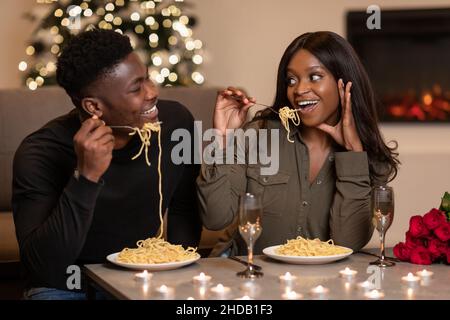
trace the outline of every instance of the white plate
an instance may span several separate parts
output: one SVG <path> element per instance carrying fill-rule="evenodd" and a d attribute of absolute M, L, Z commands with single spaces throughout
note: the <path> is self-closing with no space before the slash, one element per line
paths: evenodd
<path fill-rule="evenodd" d="M 350 250 L 348 253 L 339 254 L 327 256 L 290 256 L 277 254 L 275 251 L 280 245 L 268 247 L 263 249 L 263 253 L 268 256 L 274 259 L 293 264 L 324 264 L 343 259 L 347 257 L 353 253 L 352 249 L 341 247 Z"/>
<path fill-rule="evenodd" d="M 107 255 L 107 260 L 116 265 L 131 269 L 140 270 L 159 271 L 176 269 L 193 263 L 199 259 L 200 259 L 200 255 L 197 253 L 195 257 L 191 259 L 177 262 L 164 263 L 154 264 L 139 264 L 125 263 L 117 261 L 117 257 L 119 252 Z"/>

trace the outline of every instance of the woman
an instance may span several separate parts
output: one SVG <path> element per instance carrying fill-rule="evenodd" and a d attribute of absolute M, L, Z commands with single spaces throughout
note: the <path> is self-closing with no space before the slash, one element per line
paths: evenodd
<path fill-rule="evenodd" d="M 367 244 L 374 232 L 371 222 L 370 199 L 371 186 L 395 179 L 398 163 L 396 150 L 385 145 L 378 128 L 374 94 L 365 70 L 350 44 L 337 34 L 330 32 L 317 32 L 302 34 L 288 46 L 279 64 L 276 96 L 272 108 L 262 111 L 245 128 L 279 129 L 279 170 L 275 175 L 263 176 L 255 165 L 223 164 L 203 165 L 201 174 L 197 182 L 203 221 L 208 229 L 218 230 L 230 225 L 228 238 L 215 249 L 213 255 L 225 252 L 234 255 L 246 254 L 246 246 L 236 230 L 236 219 L 238 196 L 245 192 L 261 194 L 263 201 L 262 233 L 255 245 L 255 254 L 260 253 L 265 247 L 284 243 L 299 236 L 307 238 L 333 239 L 336 244 L 358 250 Z M 248 109 L 254 104 L 255 100 L 246 96 L 241 90 L 230 87 L 218 93 L 214 115 L 214 126 L 225 138 L 225 130 L 239 128 L 244 125 Z M 278 116 L 272 109 L 278 111 L 285 106 L 295 109 L 301 120 L 300 126 L 289 125 L 288 139 Z"/>

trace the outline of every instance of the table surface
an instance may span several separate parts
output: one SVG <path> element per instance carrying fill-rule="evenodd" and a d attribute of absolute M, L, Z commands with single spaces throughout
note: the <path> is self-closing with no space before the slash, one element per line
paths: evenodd
<path fill-rule="evenodd" d="M 368 280 L 374 283 L 377 276 L 381 279 L 378 283 L 385 299 L 407 300 L 409 299 L 450 300 L 450 267 L 443 264 L 438 264 L 427 266 L 399 262 L 393 267 L 368 269 L 370 262 L 376 260 L 373 256 L 357 253 L 343 260 L 327 264 L 317 265 L 297 265 L 280 262 L 265 256 L 255 256 L 254 263 L 262 266 L 264 274 L 262 278 L 251 281 L 237 277 L 236 273 L 245 269 L 244 265 L 227 258 L 204 258 L 190 265 L 174 270 L 152 272 L 153 276 L 148 286 L 134 280 L 134 275 L 140 271 L 122 268 L 109 263 L 86 265 L 84 271 L 88 281 L 118 299 L 144 300 L 149 299 L 162 299 L 166 298 L 183 300 L 192 297 L 196 299 L 234 299 L 243 297 L 247 293 L 256 299 L 269 300 L 275 300 L 282 299 L 282 294 L 286 291 L 286 287 L 280 283 L 279 276 L 289 272 L 297 277 L 294 285 L 291 289 L 303 295 L 303 299 L 314 299 L 319 298 L 310 293 L 311 288 L 321 285 L 329 289 L 329 293 L 323 298 L 340 300 L 345 299 L 366 299 L 363 289 L 359 288 L 358 283 Z M 429 281 L 410 287 L 401 279 L 410 272 L 414 274 L 424 268 L 434 273 Z M 198 275 L 201 271 L 212 277 L 209 287 L 200 287 L 193 284 L 192 277 Z M 230 288 L 230 293 L 225 297 L 217 296 L 209 289 L 219 283 Z M 349 282 L 340 276 L 339 271 L 346 267 L 358 271 L 353 280 Z M 169 297 L 161 296 L 155 289 L 162 285 L 174 288 L 174 295 Z"/>

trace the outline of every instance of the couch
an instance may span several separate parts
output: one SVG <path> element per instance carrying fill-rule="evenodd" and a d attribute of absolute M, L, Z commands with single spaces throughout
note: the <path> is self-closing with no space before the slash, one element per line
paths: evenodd
<path fill-rule="evenodd" d="M 22 140 L 29 134 L 39 128 L 50 120 L 65 113 L 74 107 L 63 89 L 56 87 L 44 87 L 32 92 L 25 88 L 0 90 L 0 263 L 11 266 L 10 262 L 19 262 L 19 255 L 11 209 L 12 162 L 15 151 Z M 217 89 L 213 88 L 193 88 L 169 87 L 160 89 L 160 98 L 165 99 L 177 100 L 189 108 L 196 120 L 202 120 L 203 130 L 212 126 L 212 115 Z M 222 233 L 204 230 L 199 249 L 206 253 L 215 243 L 217 238 Z"/>

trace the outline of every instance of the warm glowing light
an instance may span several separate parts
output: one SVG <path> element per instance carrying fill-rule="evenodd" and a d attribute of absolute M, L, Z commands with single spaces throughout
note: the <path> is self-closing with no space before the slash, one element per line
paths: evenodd
<path fill-rule="evenodd" d="M 89 9 L 89 8 L 85 10 L 83 14 L 84 16 L 88 17 L 92 16 L 93 13 L 91 9 Z"/>
<path fill-rule="evenodd" d="M 431 95 L 432 94 L 425 94 L 423 97 L 423 103 L 426 105 L 431 105 L 433 101 L 433 99 Z"/>
<path fill-rule="evenodd" d="M 152 61 L 155 66 L 160 66 L 162 63 L 162 58 L 158 56 L 156 56 L 152 58 Z"/>
<path fill-rule="evenodd" d="M 108 11 L 114 11 L 115 7 L 113 3 L 108 3 L 107 5 L 106 3 L 105 9 Z"/>
<path fill-rule="evenodd" d="M 55 9 L 54 15 L 57 17 L 61 17 L 63 14 L 64 13 L 63 10 L 59 9 L 57 9 L 56 11 Z"/>
<path fill-rule="evenodd" d="M 56 26 L 54 26 L 50 28 L 50 33 L 53 35 L 55 35 L 59 33 L 59 28 Z"/>
<path fill-rule="evenodd" d="M 42 86 L 44 82 L 44 79 L 40 76 L 36 77 L 36 80 L 35 80 L 38 86 Z"/>
<path fill-rule="evenodd" d="M 162 68 L 160 73 L 162 73 L 160 74 L 164 77 L 168 77 L 170 73 L 170 70 L 167 68 Z"/>
<path fill-rule="evenodd" d="M 27 64 L 25 61 L 21 61 L 18 66 L 18 67 L 20 71 L 24 71 L 26 70 L 28 65 Z"/>
<path fill-rule="evenodd" d="M 201 49 L 203 44 L 202 45 L 202 41 L 200 40 L 195 40 L 194 43 L 196 49 Z"/>
<path fill-rule="evenodd" d="M 58 44 L 59 44 L 63 43 L 64 39 L 65 38 L 61 35 L 59 34 L 54 37 L 54 42 Z"/>
<path fill-rule="evenodd" d="M 173 54 L 174 55 L 170 55 L 169 58 L 169 63 L 172 64 L 177 64 L 179 61 L 179 57 L 177 55 Z"/>
<path fill-rule="evenodd" d="M 195 46 L 194 41 L 190 40 L 189 40 L 187 41 L 186 41 L 185 45 L 186 49 L 190 51 L 195 49 Z"/>
<path fill-rule="evenodd" d="M 159 36 L 155 33 L 153 33 L 149 35 L 149 41 L 152 42 L 158 42 L 159 38 Z"/>
<path fill-rule="evenodd" d="M 138 21 L 140 20 L 140 16 L 138 12 L 133 12 L 130 16 L 131 20 L 134 21 Z"/>
<path fill-rule="evenodd" d="M 176 73 L 172 72 L 171 72 L 168 77 L 169 81 L 173 82 L 177 81 L 178 77 Z"/>
<path fill-rule="evenodd" d="M 151 16 L 147 17 L 145 20 L 145 24 L 150 25 L 154 24 L 155 23 L 155 19 Z"/>
<path fill-rule="evenodd" d="M 51 51 L 53 54 L 57 54 L 60 50 L 60 49 L 59 45 L 55 44 L 51 47 Z"/>
<path fill-rule="evenodd" d="M 179 19 L 180 22 L 186 25 L 189 23 L 189 18 L 186 16 L 181 16 Z"/>
<path fill-rule="evenodd" d="M 165 19 L 163 22 L 163 26 L 166 28 L 171 28 L 172 24 L 172 21 L 169 19 Z"/>
<path fill-rule="evenodd" d="M 203 75 L 198 72 L 193 72 L 191 76 L 195 83 L 196 82 L 198 84 L 202 84 L 204 82 L 204 78 Z"/>
<path fill-rule="evenodd" d="M 32 55 L 35 53 L 35 48 L 32 46 L 28 46 L 26 49 L 26 54 L 31 56 Z"/>
<path fill-rule="evenodd" d="M 141 25 L 137 25 L 134 30 L 135 30 L 136 33 L 140 34 L 144 32 L 144 27 Z"/>
<path fill-rule="evenodd" d="M 38 86 L 38 85 L 35 81 L 31 81 L 28 85 L 29 89 L 32 90 L 36 90 Z"/>
<path fill-rule="evenodd" d="M 178 39 L 174 36 L 170 36 L 168 39 L 169 44 L 172 45 L 176 45 L 178 41 Z"/>
<path fill-rule="evenodd" d="M 195 55 L 194 55 L 192 59 L 195 64 L 201 64 L 203 61 L 203 57 L 197 54 Z"/>
<path fill-rule="evenodd" d="M 70 22 L 71 21 L 67 18 L 64 18 L 63 20 L 62 18 L 61 25 L 65 27 L 69 26 Z"/>
<path fill-rule="evenodd" d="M 113 20 L 113 24 L 118 26 L 122 24 L 122 19 L 119 17 L 115 17 Z"/>
<path fill-rule="evenodd" d="M 104 8 L 99 8 L 96 10 L 96 14 L 99 15 L 104 15 L 105 13 L 105 12 Z"/>
<path fill-rule="evenodd" d="M 104 19 L 105 21 L 112 22 L 114 18 L 113 14 L 109 13 L 105 15 Z"/>

